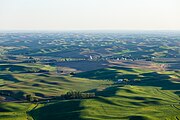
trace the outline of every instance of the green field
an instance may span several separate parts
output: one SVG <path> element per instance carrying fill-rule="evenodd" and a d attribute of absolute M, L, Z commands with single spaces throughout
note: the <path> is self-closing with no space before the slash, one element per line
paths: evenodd
<path fill-rule="evenodd" d="M 36 74 L 32 73 L 8 73 L 6 77 L 1 77 L 0 83 L 1 85 L 1 91 L 11 94 L 11 97 L 17 97 L 22 99 L 26 94 L 30 94 L 35 97 L 41 99 L 45 99 L 50 98 L 54 96 L 58 96 L 72 90 L 85 92 L 92 93 L 90 92 L 96 93 L 96 98 L 86 99 L 64 100 L 52 100 L 49 102 L 45 101 L 33 103 L 25 102 L 4 102 L 0 103 L 0 119 L 15 120 L 29 120 L 33 119 L 38 120 L 50 120 L 48 119 L 57 120 L 75 120 L 82 119 L 97 120 L 110 119 L 149 120 L 147 119 L 156 120 L 160 120 L 164 119 L 169 120 L 176 120 L 180 119 L 180 82 L 178 81 L 180 76 L 180 71 L 165 71 L 157 72 L 150 70 L 145 70 L 132 68 L 116 67 L 110 67 L 108 68 L 102 69 L 81 73 L 76 74 L 75 76 L 63 75 L 58 75 L 52 72 L 47 74 L 41 73 Z M 126 79 L 129 80 L 120 84 L 114 84 L 119 79 Z M 5 75 L 3 72 L 1 76 Z"/>
<path fill-rule="evenodd" d="M 157 119 L 161 120 L 162 119 L 168 119 L 172 120 L 173 119 L 175 120 L 180 117 L 180 109 L 179 100 L 180 100 L 178 96 L 169 91 L 164 91 L 159 88 L 153 87 L 148 87 L 130 86 L 129 85 L 122 87 L 118 87 L 116 86 L 108 88 L 105 90 L 99 93 L 99 97 L 95 99 L 79 100 L 63 101 L 46 104 L 42 107 L 34 110 L 32 111 L 31 112 L 35 119 L 41 119 L 39 120 L 50 119 L 86 119 L 92 119 L 96 120 L 107 119 L 134 119 L 138 120 L 145 119 L 153 119 L 151 120 Z"/>
<path fill-rule="evenodd" d="M 0 31 L 0 120 L 105 120 L 165 120 L 180 120 L 180 31 L 160 30 L 155 31 L 147 30 L 138 31 L 134 30 L 121 31 L 117 30 L 97 30 L 47 31 L 15 31 Z"/>
<path fill-rule="evenodd" d="M 179 72 L 167 71 L 157 73 L 149 70 L 132 69 L 126 68 L 122 68 L 112 67 L 114 68 L 103 69 L 77 74 L 76 76 L 89 78 L 94 79 L 106 79 L 115 81 L 115 79 L 120 78 L 128 78 L 132 85 L 128 85 L 129 83 L 124 84 L 120 85 L 112 85 L 102 90 L 93 89 L 92 92 L 96 92 L 97 98 L 94 99 L 66 101 L 57 101 L 53 103 L 46 104 L 42 107 L 32 111 L 34 118 L 42 120 L 47 119 L 50 115 L 52 119 L 92 119 L 96 120 L 107 119 L 129 119 L 136 120 L 153 119 L 151 120 L 157 119 L 162 120 L 160 119 L 178 120 L 180 117 L 180 106 L 179 102 L 180 100 L 179 96 L 180 90 L 180 82 L 172 82 L 171 77 L 179 76 Z M 136 82 L 132 82 L 133 79 L 140 79 L 141 81 Z M 60 109 L 62 105 L 64 109 Z M 128 75 L 130 77 L 124 77 Z M 41 113 L 47 113 L 45 114 L 39 114 Z M 51 112 L 48 111 L 51 110 Z"/>
<path fill-rule="evenodd" d="M 29 103 L 15 103 L 10 102 L 6 103 L 0 103 L 1 108 L 0 109 L 0 120 L 33 120 L 31 116 L 29 116 L 26 112 L 30 110 L 34 107 L 34 105 Z"/>
<path fill-rule="evenodd" d="M 6 74 L 2 72 L 0 75 L 0 85 L 1 87 L 0 92 L 6 93 L 8 94 L 12 94 L 14 97 L 22 99 L 26 94 L 30 94 L 38 98 L 50 97 L 54 96 L 58 96 L 67 92 L 71 90 L 79 91 L 83 91 L 82 92 L 90 90 L 94 88 L 98 88 L 100 89 L 105 87 L 113 82 L 101 80 L 92 80 L 81 78 L 74 77 L 61 75 L 57 74 L 53 72 L 52 74 L 50 73 L 44 74 L 46 73 L 9 73 L 9 70 Z M 48 66 L 44 66 L 39 70 L 43 69 L 47 69 Z M 30 68 L 30 66 L 27 67 Z M 38 68 L 36 67 L 35 67 L 36 69 Z"/>

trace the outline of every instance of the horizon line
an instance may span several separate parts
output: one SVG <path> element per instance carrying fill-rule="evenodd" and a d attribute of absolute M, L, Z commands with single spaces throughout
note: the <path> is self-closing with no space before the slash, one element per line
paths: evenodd
<path fill-rule="evenodd" d="M 180 31 L 180 29 L 0 29 L 0 32 L 11 32 L 9 31 L 15 32 L 28 31 L 26 32 L 30 31 L 39 32 L 37 31 L 42 32 L 40 31 L 45 32 L 48 31 L 46 32 L 52 31 L 57 32 L 55 31 L 59 32 L 57 31 L 61 32 L 66 31 L 64 32 L 69 31 Z"/>

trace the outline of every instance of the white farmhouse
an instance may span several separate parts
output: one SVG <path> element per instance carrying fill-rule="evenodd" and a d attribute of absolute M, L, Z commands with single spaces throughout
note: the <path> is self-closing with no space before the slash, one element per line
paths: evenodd
<path fill-rule="evenodd" d="M 122 83 L 123 81 L 123 79 L 118 79 L 116 83 Z"/>

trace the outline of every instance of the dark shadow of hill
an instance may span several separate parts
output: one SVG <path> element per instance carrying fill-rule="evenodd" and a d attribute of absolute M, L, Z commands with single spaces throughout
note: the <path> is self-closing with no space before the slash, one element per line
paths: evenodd
<path fill-rule="evenodd" d="M 96 92 L 96 95 L 99 96 L 108 97 L 115 96 L 117 91 L 117 90 L 121 89 L 116 86 L 111 86 L 113 87 L 109 87 L 102 91 L 100 91 Z"/>
<path fill-rule="evenodd" d="M 104 69 L 95 70 L 81 73 L 75 75 L 75 77 L 86 78 L 100 80 L 109 80 L 116 81 L 118 79 L 130 79 L 139 78 L 139 76 L 134 74 L 124 74 L 118 71 L 119 70 L 124 70 L 128 72 L 135 72 L 134 70 L 130 68 L 118 67 L 111 67 L 107 69 L 106 68 Z"/>
<path fill-rule="evenodd" d="M 145 116 L 141 116 L 133 115 L 135 116 L 131 116 L 127 117 L 130 119 L 128 120 L 151 120 L 147 117 Z"/>
<path fill-rule="evenodd" d="M 80 117 L 80 113 L 83 108 L 83 107 L 80 106 L 80 100 L 73 100 L 69 101 L 64 101 L 58 102 L 51 104 L 48 105 L 48 103 L 46 106 L 30 111 L 29 114 L 36 120 L 78 120 L 82 119 Z"/>
<path fill-rule="evenodd" d="M 25 70 L 27 67 L 15 65 L 0 65 L 1 69 L 0 70 L 2 71 L 6 71 L 4 70 L 9 69 L 7 70 L 13 72 L 16 71 L 25 71 Z"/>
<path fill-rule="evenodd" d="M 177 91 L 173 93 L 177 94 L 179 97 L 180 95 L 180 91 Z"/>
<path fill-rule="evenodd" d="M 156 72 L 152 72 L 150 73 L 140 74 L 144 76 L 142 79 L 142 81 L 138 84 L 136 85 L 143 86 L 150 86 L 161 87 L 163 91 L 164 90 L 180 90 L 180 83 L 174 83 L 171 81 L 171 77 L 167 74 L 168 75 L 164 74 L 160 74 Z"/>
<path fill-rule="evenodd" d="M 127 79 L 131 82 L 127 83 L 128 84 L 140 86 L 148 86 L 161 87 L 162 90 L 180 90 L 180 83 L 173 83 L 170 76 L 172 74 L 161 74 L 157 72 L 150 72 L 139 74 L 133 74 L 134 70 L 130 68 L 118 67 L 112 67 L 109 69 L 102 69 L 86 72 L 75 75 L 75 77 L 86 78 L 98 80 L 106 80 L 117 81 L 119 79 Z M 118 70 L 126 70 L 128 72 L 132 72 L 132 74 L 127 74 L 119 72 Z M 136 82 L 135 80 L 141 80 L 140 82 Z M 180 93 L 176 92 L 174 93 L 178 94 Z"/>
<path fill-rule="evenodd" d="M 0 79 L 2 79 L 6 81 L 17 82 L 21 82 L 12 75 L 8 74 L 2 74 L 4 75 L 0 75 Z"/>
<path fill-rule="evenodd" d="M 33 67 L 29 67 L 17 65 L 0 65 L 0 71 L 7 71 L 15 73 L 32 73 L 43 72 L 47 72 L 49 71 L 38 69 L 40 68 Z"/>
<path fill-rule="evenodd" d="M 96 89 L 94 89 L 86 91 L 86 93 L 92 93 L 92 92 L 96 94 L 96 96 L 109 97 L 115 96 L 118 89 L 119 90 L 121 89 L 116 86 L 110 86 L 112 87 L 108 87 L 101 91 L 99 91 Z"/>
<path fill-rule="evenodd" d="M 0 90 L 0 94 L 2 95 L 6 95 L 14 98 L 19 100 L 20 99 L 25 99 L 25 94 L 27 94 L 23 91 L 19 90 Z"/>

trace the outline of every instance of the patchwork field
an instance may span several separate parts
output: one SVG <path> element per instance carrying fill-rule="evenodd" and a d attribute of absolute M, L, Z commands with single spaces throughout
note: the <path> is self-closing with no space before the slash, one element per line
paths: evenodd
<path fill-rule="evenodd" d="M 126 32 L 118 31 L 114 32 L 92 31 L 76 31 L 72 32 L 42 32 L 8 33 L 10 32 L 0 33 L 0 120 L 106 120 L 180 120 L 180 43 L 180 34 L 176 31 L 162 31 Z"/>

